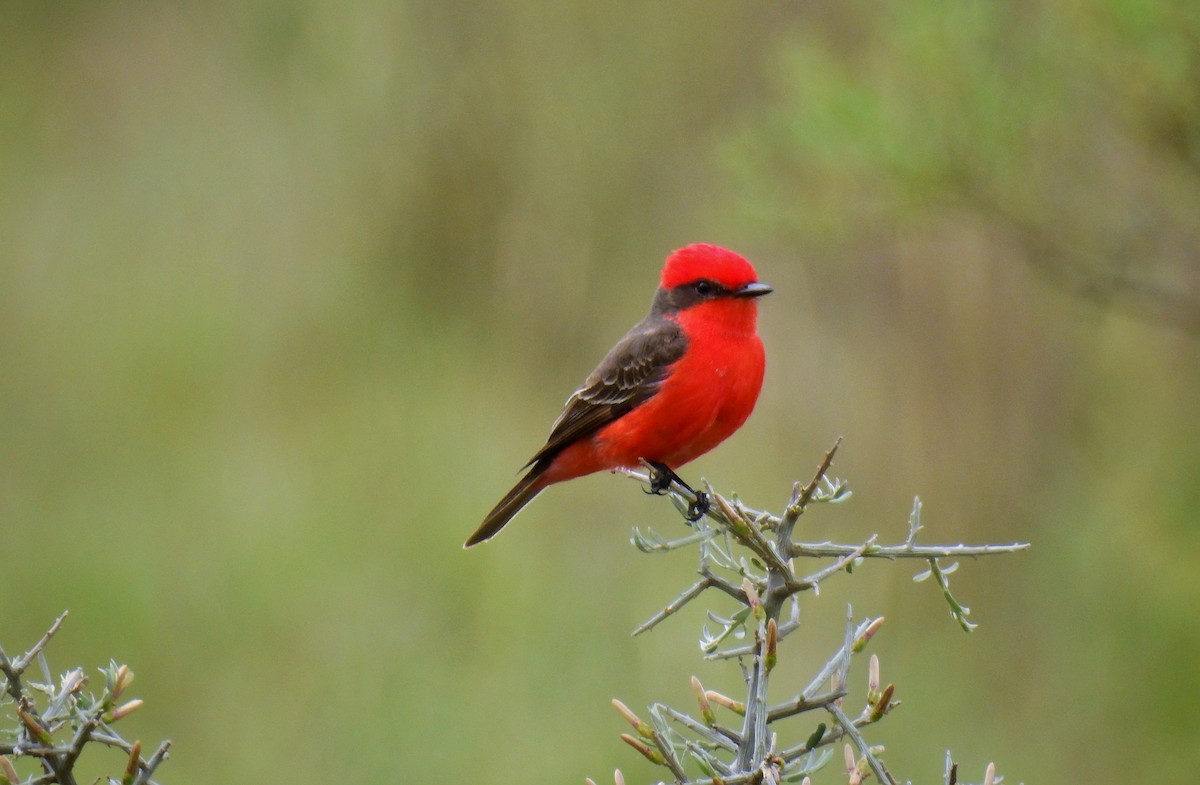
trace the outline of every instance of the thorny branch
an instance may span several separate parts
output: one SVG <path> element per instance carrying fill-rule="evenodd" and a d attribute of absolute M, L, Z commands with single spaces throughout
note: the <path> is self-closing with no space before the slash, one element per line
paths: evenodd
<path fill-rule="evenodd" d="M 636 636 L 649 630 L 714 588 L 743 607 L 728 617 L 709 611 L 707 619 L 718 627 L 714 633 L 706 625 L 700 643 L 707 659 L 738 659 L 747 684 L 744 702 L 706 689 L 692 676 L 700 713 L 698 718 L 659 703 L 650 707 L 651 722 L 645 722 L 618 701 L 613 702 L 638 733 L 621 737 L 650 761 L 664 767 L 677 785 L 809 782 L 808 775 L 828 763 L 834 743 L 845 741 L 846 781 L 856 785 L 870 775 L 884 785 L 897 785 L 882 759 L 883 747 L 870 745 L 861 731 L 886 717 L 897 705 L 894 685 L 880 686 L 878 657 L 871 656 L 866 705 L 856 718 L 845 710 L 851 664 L 883 624 L 882 617 L 854 623 L 848 606 L 844 640 L 796 697 L 769 706 L 767 697 L 770 675 L 778 659 L 780 643 L 799 628 L 799 601 L 804 592 L 818 593 L 822 582 L 840 573 L 851 572 L 867 559 L 919 559 L 929 567 L 915 579 L 934 578 L 956 620 L 967 632 L 974 628 L 968 608 L 952 597 L 948 577 L 957 567 L 957 561 L 944 566 L 940 560 L 1018 552 L 1028 548 L 1028 543 L 969 545 L 919 545 L 921 500 L 914 500 L 905 540 L 893 545 L 880 545 L 876 534 L 859 543 L 795 542 L 792 536 L 799 519 L 813 504 L 843 502 L 851 496 L 846 482 L 828 475 L 841 439 L 826 453 L 809 483 L 796 483 L 781 515 L 757 509 L 717 493 L 707 482 L 703 486 L 712 504 L 688 535 L 669 541 L 650 529 L 633 531 L 632 543 L 645 553 L 662 553 L 695 546 L 699 553 L 698 579 L 633 631 Z M 779 749 L 777 723 L 814 712 L 823 717 L 802 742 Z M 675 483 L 666 494 L 683 516 L 696 498 L 690 490 Z M 715 707 L 720 707 L 740 718 L 740 731 L 718 723 Z M 797 572 L 796 559 L 830 560 L 812 571 Z M 624 471 L 639 482 L 649 483 L 646 471 Z M 749 643 L 726 646 L 729 637 L 750 636 Z M 623 785 L 624 779 L 618 770 L 615 781 Z"/>
<path fill-rule="evenodd" d="M 12 714 L 6 717 L 16 723 L 12 729 L 0 727 L 0 775 L 11 785 L 77 785 L 75 767 L 87 745 L 94 743 L 122 750 L 127 756 L 122 778 L 109 777 L 107 781 L 124 785 L 158 785 L 151 777 L 168 755 L 170 741 L 164 741 L 148 759 L 141 757 L 141 741 L 128 742 L 111 726 L 141 706 L 141 699 L 119 701 L 133 679 L 133 673 L 127 666 L 111 663 L 100 671 L 104 676 L 104 688 L 98 695 L 84 692 L 88 681 L 82 669 L 67 671 L 56 684 L 47 665 L 44 650 L 68 615 L 64 611 L 37 643 L 21 656 L 11 659 L 0 645 L 0 673 L 5 684 L 0 696 L 0 709 L 12 704 Z M 32 759 L 43 774 L 22 779 L 9 756 L 19 761 L 23 756 Z M 26 679 L 26 671 L 35 660 L 40 664 L 44 683 Z M 35 695 L 44 696 L 44 707 L 39 710 Z"/>

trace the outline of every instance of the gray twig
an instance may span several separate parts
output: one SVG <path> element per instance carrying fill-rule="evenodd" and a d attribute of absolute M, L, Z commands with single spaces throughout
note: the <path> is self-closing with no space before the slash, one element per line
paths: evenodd
<path fill-rule="evenodd" d="M 717 492 L 707 481 L 702 484 L 712 504 L 691 534 L 669 541 L 652 530 L 634 532 L 633 543 L 645 553 L 663 553 L 694 546 L 699 549 L 698 579 L 636 629 L 635 635 L 653 628 L 713 588 L 743 607 L 730 615 L 708 611 L 708 618 L 720 626 L 715 634 L 705 630 L 700 643 L 708 659 L 738 659 L 746 684 L 745 702 L 706 690 L 693 678 L 703 720 L 662 704 L 652 705 L 653 728 L 628 715 L 651 748 L 631 737 L 625 739 L 645 756 L 667 769 L 676 785 L 708 785 L 717 779 L 726 785 L 755 785 L 798 779 L 821 765 L 829 756 L 828 746 L 847 738 L 882 785 L 896 782 L 860 730 L 879 721 L 900 703 L 891 699 L 894 687 L 879 688 L 877 676 L 870 679 L 866 709 L 859 718 L 850 719 L 842 708 L 854 659 L 880 627 L 883 618 L 867 619 L 855 625 L 848 605 L 843 640 L 795 698 L 768 706 L 769 682 L 781 641 L 799 630 L 799 598 L 836 574 L 852 571 L 861 560 L 916 558 L 929 563 L 925 577 L 934 577 L 959 623 L 969 631 L 968 609 L 951 596 L 947 577 L 957 564 L 944 568 L 937 559 L 979 557 L 1026 550 L 1029 543 L 966 545 L 917 545 L 922 503 L 915 498 L 904 540 L 897 545 L 880 545 L 876 534 L 857 544 L 796 542 L 793 538 L 798 519 L 815 503 L 838 503 L 851 497 L 846 482 L 828 476 L 841 439 L 822 458 L 811 480 L 795 484 L 780 516 L 759 510 Z M 833 726 L 818 721 L 806 740 L 777 752 L 777 723 L 811 712 L 824 713 Z M 666 493 L 679 511 L 686 512 L 696 495 L 676 483 Z M 716 723 L 717 706 L 742 717 L 740 733 Z M 832 560 L 803 575 L 795 571 L 795 558 Z M 689 758 L 703 769 L 704 777 L 689 780 L 684 774 L 683 759 Z M 753 640 L 742 645 L 718 649 L 724 639 L 734 634 L 748 634 Z M 640 482 L 648 482 L 645 472 L 623 471 Z M 792 608 L 789 619 L 781 619 L 787 604 Z"/>
<path fill-rule="evenodd" d="M 121 699 L 122 693 L 132 680 L 134 674 L 125 666 L 112 663 L 105 669 L 104 689 L 98 694 L 83 695 L 86 682 L 82 669 L 70 669 L 56 682 L 46 661 L 45 648 L 61 628 L 67 615 L 64 611 L 34 646 L 14 660 L 0 646 L 0 675 L 5 683 L 0 695 L 0 705 L 14 704 L 15 729 L 0 728 L 0 736 L 14 737 L 15 743 L 0 742 L 0 755 L 33 758 L 44 772 L 39 776 L 26 778 L 20 785 L 76 785 L 75 768 L 86 748 L 93 743 L 122 749 L 129 756 L 125 778 L 108 777 L 109 782 L 124 782 L 130 785 L 157 785 L 150 777 L 168 754 L 169 742 L 163 742 L 150 760 L 141 759 L 139 742 L 130 743 L 110 727 L 142 704 L 140 700 Z M 34 661 L 40 663 L 46 683 L 26 685 L 23 675 Z M 13 778 L 11 764 L 5 757 L 5 780 Z M 45 702 L 39 710 L 38 700 Z"/>

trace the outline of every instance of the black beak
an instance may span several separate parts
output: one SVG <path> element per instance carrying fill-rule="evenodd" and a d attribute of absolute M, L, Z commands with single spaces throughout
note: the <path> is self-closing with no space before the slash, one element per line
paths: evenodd
<path fill-rule="evenodd" d="M 756 298 L 771 293 L 773 288 L 765 283 L 757 282 L 753 282 L 742 287 L 733 292 L 734 296 L 741 298 Z"/>

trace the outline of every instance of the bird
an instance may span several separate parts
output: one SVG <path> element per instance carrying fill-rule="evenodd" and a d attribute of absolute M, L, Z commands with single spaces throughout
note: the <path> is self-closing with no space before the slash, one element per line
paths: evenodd
<path fill-rule="evenodd" d="M 667 255 L 648 315 L 623 336 L 566 402 L 545 443 L 522 468 L 528 470 L 486 516 L 464 544 L 465 549 L 494 537 L 523 507 L 548 486 L 599 471 L 650 465 L 650 493 L 664 493 L 674 481 L 692 493 L 695 500 L 686 517 L 696 521 L 708 508 L 707 496 L 685 484 L 674 471 L 717 446 L 745 424 L 757 401 L 764 379 L 765 351 L 757 329 L 757 300 L 774 289 L 758 280 L 753 264 L 736 252 L 717 245 L 694 242 Z"/>

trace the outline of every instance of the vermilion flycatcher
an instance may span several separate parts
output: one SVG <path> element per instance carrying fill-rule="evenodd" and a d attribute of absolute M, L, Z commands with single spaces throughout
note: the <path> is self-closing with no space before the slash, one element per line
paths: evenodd
<path fill-rule="evenodd" d="M 734 433 L 750 415 L 760 392 L 764 373 L 764 348 L 756 330 L 757 298 L 773 290 L 758 280 L 752 264 L 727 248 L 695 243 L 672 253 L 667 259 L 649 314 L 620 340 L 576 392 L 572 393 L 543 446 L 525 466 L 530 468 L 463 545 L 469 547 L 492 537 L 546 486 L 602 470 L 637 467 L 643 459 L 652 465 L 651 492 L 662 493 L 674 481 L 688 488 L 673 471 L 705 453 Z M 696 519 L 708 508 L 704 493 L 698 493 L 689 515 Z"/>

